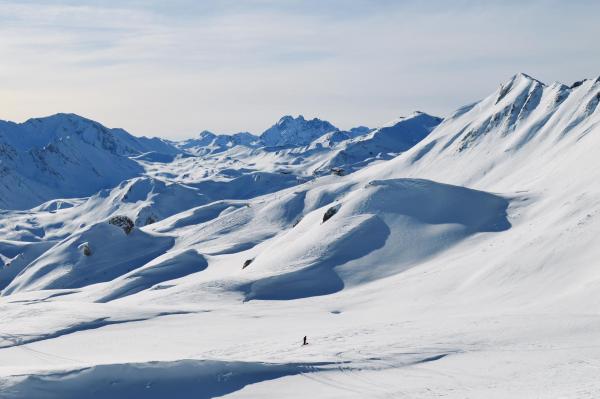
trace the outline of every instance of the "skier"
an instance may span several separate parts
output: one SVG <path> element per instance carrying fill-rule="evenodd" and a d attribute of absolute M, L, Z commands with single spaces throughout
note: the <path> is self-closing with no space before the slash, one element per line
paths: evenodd
<path fill-rule="evenodd" d="M 307 336 L 304 336 L 303 341 L 303 346 L 306 345 L 308 345 L 307 338 Z"/>

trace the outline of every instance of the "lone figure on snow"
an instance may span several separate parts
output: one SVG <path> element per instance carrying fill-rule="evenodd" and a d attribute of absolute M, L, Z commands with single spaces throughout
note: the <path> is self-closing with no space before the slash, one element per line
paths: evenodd
<path fill-rule="evenodd" d="M 307 338 L 307 336 L 304 336 L 303 341 L 303 345 L 308 345 Z"/>

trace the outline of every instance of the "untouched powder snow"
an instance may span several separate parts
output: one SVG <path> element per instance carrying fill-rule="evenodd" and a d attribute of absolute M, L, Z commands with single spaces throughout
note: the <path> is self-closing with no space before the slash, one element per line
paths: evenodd
<path fill-rule="evenodd" d="M 527 75 L 518 73 L 481 101 L 462 107 L 443 120 L 418 112 L 378 128 L 343 132 L 324 121 L 287 117 L 260 138 L 280 147 L 264 146 L 248 135 L 238 140 L 205 133 L 193 144 L 160 142 L 142 149 L 114 134 L 116 148 L 95 140 L 103 129 L 90 127 L 77 141 L 80 150 L 137 166 L 113 184 L 73 196 L 46 190 L 46 202 L 35 196 L 35 208 L 0 211 L 0 398 L 98 398 L 215 398 L 372 398 L 403 397 L 414 398 L 599 398 L 600 270 L 595 266 L 600 255 L 600 167 L 600 77 L 571 85 L 543 83 Z M 6 185 L 25 175 L 17 166 L 23 154 L 60 137 L 54 125 L 42 128 L 39 143 L 5 138 L 14 127 L 1 126 L 3 165 L 13 168 L 1 180 Z M 28 192 L 1 191 L 4 204 Z"/>

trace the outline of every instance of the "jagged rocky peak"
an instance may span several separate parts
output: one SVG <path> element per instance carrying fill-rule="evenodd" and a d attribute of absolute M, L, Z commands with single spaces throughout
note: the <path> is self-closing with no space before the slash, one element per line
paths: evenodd
<path fill-rule="evenodd" d="M 582 79 L 584 80 L 580 80 L 573 83 L 570 87 L 572 89 L 576 88 L 584 84 L 587 80 L 588 79 Z"/>
<path fill-rule="evenodd" d="M 198 134 L 198 138 L 202 139 L 205 138 L 214 138 L 217 136 L 216 134 L 211 132 L 207 130 L 204 130 Z"/>
<path fill-rule="evenodd" d="M 339 129 L 327 121 L 316 118 L 309 120 L 305 119 L 302 114 L 295 118 L 289 114 L 281 118 L 277 123 L 261 134 L 260 138 L 264 145 L 268 147 L 291 146 L 302 146 L 310 144 L 314 140 L 329 132 L 338 131 Z"/>
<path fill-rule="evenodd" d="M 594 79 L 590 79 L 586 78 L 581 80 L 576 81 L 569 87 L 572 89 L 577 88 L 584 85 L 585 84 L 590 81 L 593 80 L 592 86 L 596 85 L 596 84 L 600 83 L 600 76 L 598 76 L 598 77 Z"/>
<path fill-rule="evenodd" d="M 211 132 L 206 129 L 198 134 L 197 138 L 184 141 L 182 147 L 187 148 L 195 146 L 206 146 L 210 144 L 214 141 L 217 136 L 216 134 Z"/>

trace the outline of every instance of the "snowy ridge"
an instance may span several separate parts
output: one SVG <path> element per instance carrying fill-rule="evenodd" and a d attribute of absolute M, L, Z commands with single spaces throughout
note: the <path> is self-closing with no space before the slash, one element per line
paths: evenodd
<path fill-rule="evenodd" d="M 377 129 L 344 142 L 334 148 L 334 154 L 320 169 L 342 168 L 351 171 L 356 170 L 370 163 L 374 160 L 388 160 L 413 147 L 422 140 L 437 126 L 441 123 L 443 119 L 420 112 L 416 112 L 411 115 L 393 120 Z"/>
<path fill-rule="evenodd" d="M 477 103 L 462 109 L 444 121 L 428 138 L 410 150 L 407 155 L 394 161 L 399 168 L 416 173 L 421 177 L 426 177 L 429 170 L 435 170 L 436 178 L 442 178 L 449 183 L 476 186 L 495 180 L 514 179 L 516 174 L 525 174 L 545 163 L 558 163 L 557 157 L 565 157 L 580 151 L 580 142 L 597 128 L 599 117 L 600 84 L 598 80 L 587 80 L 573 88 L 557 83 L 548 86 L 524 74 L 517 74 L 499 87 L 494 93 Z M 457 168 L 463 171 L 460 179 L 452 178 Z M 520 163 L 527 167 L 519 168 Z M 543 174 L 547 179 L 551 176 Z"/>

